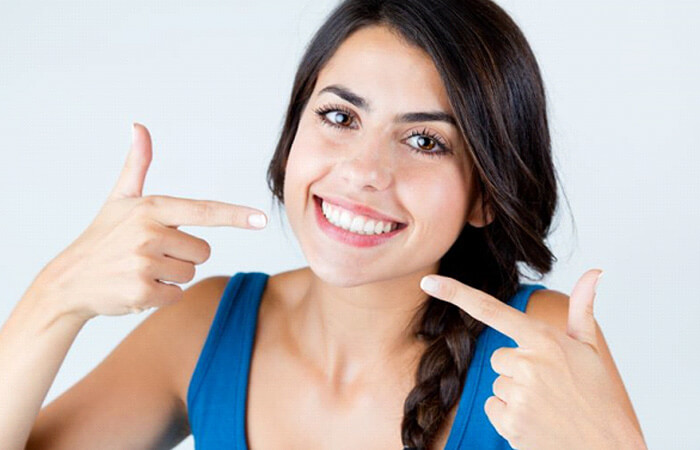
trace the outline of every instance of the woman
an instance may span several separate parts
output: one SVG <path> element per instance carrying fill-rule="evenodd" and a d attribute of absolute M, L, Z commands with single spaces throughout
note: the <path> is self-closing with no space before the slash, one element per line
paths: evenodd
<path fill-rule="evenodd" d="M 176 229 L 181 225 L 254 227 L 244 220 L 255 209 L 223 203 L 141 195 L 151 156 L 151 141 L 145 126 L 135 125 L 133 146 L 121 175 L 105 205 L 87 231 L 38 275 L 1 330 L 0 364 L 5 377 L 7 414 L 0 423 L 5 448 L 61 448 L 169 448 L 192 432 L 198 448 L 523 448 L 645 448 L 642 434 L 623 385 L 591 310 L 600 269 L 585 272 L 569 297 L 539 284 L 520 284 L 518 261 L 545 275 L 555 259 L 545 243 L 557 202 L 543 87 L 537 63 L 522 33 L 504 11 L 490 1 L 348 0 L 338 6 L 314 36 L 299 65 L 282 133 L 268 171 L 269 186 L 286 213 L 310 266 L 271 276 L 258 271 L 202 280 L 183 292 L 174 284 L 193 280 L 194 266 L 209 258 L 208 243 Z M 39 413 L 40 405 L 73 339 L 88 320 L 98 315 L 116 315 L 162 305 L 126 338 L 95 370 Z"/>

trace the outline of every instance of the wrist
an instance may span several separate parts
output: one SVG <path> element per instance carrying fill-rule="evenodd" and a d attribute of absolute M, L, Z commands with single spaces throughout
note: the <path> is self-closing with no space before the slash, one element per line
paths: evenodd
<path fill-rule="evenodd" d="M 618 444 L 617 449 L 641 450 L 649 450 L 640 431 L 636 428 L 630 424 L 627 430 L 621 432 L 617 440 Z"/>
<path fill-rule="evenodd" d="M 70 308 L 69 303 L 64 300 L 61 296 L 56 293 L 29 289 L 22 297 L 19 303 L 18 307 L 24 310 L 26 313 L 31 315 L 33 320 L 40 325 L 42 329 L 48 328 L 57 323 L 62 323 L 74 327 L 81 328 L 92 316 Z"/>
<path fill-rule="evenodd" d="M 623 415 L 619 420 L 611 422 L 608 434 L 610 437 L 615 449 L 634 450 L 648 450 L 641 431 L 637 427 L 628 417 Z"/>

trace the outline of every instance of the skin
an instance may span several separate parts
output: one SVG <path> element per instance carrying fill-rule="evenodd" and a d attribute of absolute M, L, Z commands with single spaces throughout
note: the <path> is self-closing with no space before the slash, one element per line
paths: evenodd
<path fill-rule="evenodd" d="M 366 444 L 383 448 L 400 447 L 399 433 L 403 402 L 413 385 L 416 364 L 425 347 L 410 333 L 409 321 L 428 296 L 419 288 L 420 277 L 437 271 L 437 265 L 468 220 L 475 225 L 481 225 L 465 167 L 464 144 L 456 127 L 446 122 L 395 123 L 394 116 L 405 112 L 440 111 L 453 114 L 439 75 L 429 56 L 380 26 L 360 30 L 345 40 L 319 75 L 315 89 L 301 117 L 286 169 L 284 192 L 287 217 L 310 266 L 297 274 L 298 296 L 277 301 L 285 304 L 269 314 L 277 317 L 276 338 L 268 350 L 276 354 L 276 361 L 288 361 L 283 369 L 265 357 L 253 363 L 253 374 L 284 373 L 295 383 L 310 387 L 289 402 L 290 410 L 277 408 L 287 444 L 312 445 L 299 440 L 309 426 L 308 417 L 314 417 L 313 436 L 323 432 L 325 446 L 341 448 L 349 442 L 357 442 L 356 430 L 362 429 Z M 388 242 L 376 247 L 356 248 L 330 239 L 316 224 L 312 194 L 340 196 L 361 203 L 401 219 L 408 227 Z M 267 392 L 259 407 L 254 399 L 251 403 L 251 440 L 262 448 L 273 444 L 265 431 L 272 405 L 283 392 L 271 384 L 253 382 L 252 393 Z M 440 138 L 452 152 L 436 158 L 410 150 L 437 151 L 434 141 L 421 142 L 409 137 L 412 131 L 422 132 L 426 127 Z M 341 85 L 368 100 L 369 111 L 358 107 L 332 93 L 319 93 L 328 85 Z M 342 123 L 346 130 L 324 125 L 315 110 L 331 104 L 340 105 L 353 113 L 327 112 L 325 119 Z"/>
<path fill-rule="evenodd" d="M 445 90 L 430 57 L 420 49 L 409 45 L 382 26 L 361 29 L 345 41 L 322 70 L 311 97 L 304 109 L 287 164 L 284 190 L 286 215 L 310 266 L 286 275 L 288 288 L 270 288 L 270 303 L 261 306 L 261 319 L 269 322 L 259 331 L 261 352 L 253 357 L 248 415 L 248 436 L 253 448 L 293 447 L 298 448 L 401 448 L 399 432 L 405 398 L 413 386 L 417 362 L 425 348 L 412 335 L 410 322 L 416 309 L 428 298 L 419 283 L 423 276 L 437 271 L 438 263 L 468 221 L 474 226 L 486 225 L 474 194 L 469 161 L 464 158 L 465 144 L 455 126 L 445 122 L 395 123 L 393 117 L 406 112 L 441 110 L 453 115 Z M 380 246 L 359 249 L 328 238 L 316 224 L 312 194 L 341 196 L 383 211 L 409 224 L 403 232 Z M 439 135 L 453 152 L 437 159 L 412 152 L 408 146 L 419 146 L 415 140 L 406 141 L 412 131 L 426 128 Z M 324 87 L 339 84 L 366 99 L 370 107 L 362 109 L 332 93 L 319 93 Z M 348 128 L 339 129 L 323 124 L 316 110 L 332 103 L 350 110 L 350 116 L 341 111 L 325 112 L 325 118 Z M 456 410 L 455 406 L 437 439 L 437 449 L 445 445 Z M 288 385 L 306 387 L 289 393 Z M 268 432 L 274 422 L 275 436 Z"/>
<path fill-rule="evenodd" d="M 308 360 L 336 390 L 348 389 L 376 371 L 376 366 L 416 344 L 406 327 L 415 311 L 427 298 L 418 285 L 422 276 L 436 272 L 439 260 L 455 241 L 466 222 L 470 187 L 461 159 L 454 154 L 433 158 L 412 152 L 410 146 L 420 148 L 415 139 L 406 140 L 412 131 L 427 128 L 441 136 L 457 152 L 464 152 L 464 145 L 455 126 L 442 122 L 396 124 L 392 117 L 403 112 L 442 110 L 452 114 L 444 88 L 429 57 L 417 48 L 408 46 L 384 28 L 374 27 L 354 33 L 344 42 L 320 74 L 313 93 L 303 113 L 287 164 L 284 191 L 287 216 L 310 267 L 308 288 L 289 319 L 294 343 L 306 351 Z M 407 228 L 383 245 L 367 248 L 358 248 L 330 239 L 316 224 L 312 194 L 340 196 L 385 212 L 408 224 Z M 342 85 L 368 100 L 372 112 L 364 111 L 332 93 L 318 93 L 327 85 Z M 346 129 L 336 129 L 323 124 L 314 110 L 329 104 L 341 104 L 356 115 L 350 119 L 336 112 L 326 113 L 326 119 L 342 122 Z"/>
<path fill-rule="evenodd" d="M 479 211 L 468 159 L 451 157 L 431 158 L 412 153 L 406 139 L 411 131 L 427 129 L 440 135 L 458 156 L 464 149 L 456 130 L 444 122 L 393 124 L 392 117 L 398 113 L 441 109 L 451 114 L 442 84 L 429 57 L 382 28 L 365 28 L 348 38 L 324 68 L 302 117 L 288 162 L 285 192 L 287 216 L 310 266 L 270 276 L 262 294 L 251 363 L 245 430 L 251 449 L 402 448 L 399 431 L 405 398 L 414 386 L 416 367 L 424 347 L 411 336 L 409 323 L 415 309 L 428 297 L 418 284 L 423 276 L 435 273 L 440 258 L 449 248 L 466 222 L 482 227 L 491 217 Z M 187 436 L 187 389 L 229 277 L 208 277 L 185 290 L 182 300 L 158 309 L 132 331 L 99 366 L 39 413 L 27 448 L 170 448 Z M 497 430 L 524 448 L 548 448 L 546 435 L 523 435 L 518 429 L 547 430 L 548 424 L 525 421 L 521 418 L 559 415 L 555 399 L 574 394 L 579 400 L 602 393 L 594 387 L 604 383 L 609 425 L 582 428 L 593 448 L 633 448 L 642 432 L 603 335 L 591 316 L 584 322 L 581 315 L 587 303 L 572 292 L 573 321 L 569 321 L 569 296 L 553 290 L 534 291 L 523 316 L 542 325 L 530 325 L 506 308 L 500 321 L 468 303 L 479 292 L 457 283 L 439 298 L 450 301 L 491 326 L 511 336 L 550 326 L 547 336 L 586 335 L 591 343 L 594 327 L 598 363 L 595 382 L 559 391 L 558 396 L 525 408 L 507 405 L 513 393 L 544 392 L 541 385 L 521 383 L 527 390 L 502 381 L 494 385 L 495 397 L 483 407 Z M 378 248 L 358 249 L 330 240 L 315 225 L 311 193 L 338 195 L 392 214 L 409 225 L 404 231 Z M 329 102 L 343 105 L 355 113 L 357 129 L 340 130 L 320 124 L 313 110 Z M 366 112 L 331 94 L 318 95 L 327 84 L 342 84 L 367 99 L 373 108 Z M 60 330 L 67 322 L 58 321 L 42 342 L 59 343 L 63 352 L 80 329 Z M 568 382 L 573 378 L 560 357 L 536 368 L 560 375 L 549 382 Z M 494 352 L 490 364 L 504 377 L 517 357 L 515 353 Z M 444 422 L 433 448 L 444 448 L 458 404 Z M 564 424 L 591 423 L 590 416 L 565 416 Z M 559 448 L 576 448 L 573 442 L 557 441 Z M 18 316 L 18 323 L 41 321 Z M 58 349 L 47 350 L 55 359 Z M 35 316 L 39 308 L 27 308 Z"/>
<path fill-rule="evenodd" d="M 410 321 L 416 309 L 428 298 L 419 285 L 422 276 L 436 272 L 439 259 L 451 246 L 466 223 L 483 227 L 466 161 L 458 156 L 465 146 L 455 126 L 441 122 L 398 124 L 392 118 L 399 113 L 440 110 L 452 113 L 445 90 L 430 58 L 421 50 L 406 44 L 384 27 L 364 28 L 347 38 L 322 71 L 302 116 L 287 164 L 284 190 L 286 213 L 310 267 L 271 277 L 263 294 L 250 376 L 247 435 L 252 448 L 401 448 L 399 432 L 405 398 L 412 389 L 418 360 L 425 349 L 410 333 Z M 317 227 L 312 194 L 341 196 L 386 212 L 409 225 L 403 232 L 381 246 L 360 249 L 330 239 Z M 411 152 L 406 138 L 413 131 L 426 127 L 438 134 L 454 153 L 436 159 Z M 327 85 L 341 85 L 366 99 L 371 106 L 368 112 L 331 93 L 319 93 Z M 349 127 L 341 130 L 322 124 L 315 110 L 331 103 L 343 106 L 353 113 L 349 117 L 330 111 L 325 117 Z M 435 449 L 445 446 L 458 404 L 451 411 L 436 440 Z M 539 308 L 541 318 L 549 308 Z M 287 386 L 305 386 L 290 391 Z"/>

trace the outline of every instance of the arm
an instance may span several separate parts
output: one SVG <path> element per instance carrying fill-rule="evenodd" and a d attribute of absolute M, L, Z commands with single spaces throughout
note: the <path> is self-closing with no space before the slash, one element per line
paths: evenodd
<path fill-rule="evenodd" d="M 21 449 L 24 445 L 47 393 L 71 345 L 87 320 L 66 314 L 53 307 L 42 303 L 42 298 L 34 297 L 26 297 L 19 301 L 0 331 L 0 371 L 2 378 L 0 385 L 0 442 L 5 449 Z"/>
<path fill-rule="evenodd" d="M 210 321 L 228 277 L 209 277 L 185 289 L 182 300 L 162 307 L 152 313 L 142 322 L 90 373 L 40 411 L 41 405 L 61 363 L 84 322 L 70 316 L 51 313 L 35 298 L 25 298 L 17 306 L 0 334 L 0 371 L 3 375 L 0 393 L 4 399 L 0 419 L 0 448 L 13 450 L 97 448 L 104 449 L 153 449 L 172 448 L 190 434 L 186 408 L 178 392 L 189 374 L 191 354 L 187 350 L 193 341 L 188 338 L 198 324 L 201 335 Z"/>

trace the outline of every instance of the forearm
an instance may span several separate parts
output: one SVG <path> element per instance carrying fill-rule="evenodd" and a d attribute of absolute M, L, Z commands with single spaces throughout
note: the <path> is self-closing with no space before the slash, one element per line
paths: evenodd
<path fill-rule="evenodd" d="M 616 450 L 648 450 L 648 448 L 642 434 L 635 420 L 634 422 L 626 416 L 621 415 L 609 420 L 603 424 L 598 424 L 589 429 L 588 436 L 592 436 L 593 438 L 582 443 L 586 449 L 590 448 Z"/>
<path fill-rule="evenodd" d="M 616 444 L 615 448 L 618 450 L 626 449 L 633 450 L 648 450 L 648 448 L 641 432 L 636 426 L 636 424 L 631 423 L 620 425 L 618 429 L 619 431 L 616 438 Z"/>
<path fill-rule="evenodd" d="M 3 449 L 23 449 L 26 443 L 48 391 L 70 347 L 87 320 L 59 311 L 57 307 L 58 302 L 35 296 L 25 296 L 17 304 L 0 330 L 0 372 L 2 379 L 0 383 L 0 443 Z"/>

